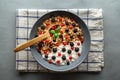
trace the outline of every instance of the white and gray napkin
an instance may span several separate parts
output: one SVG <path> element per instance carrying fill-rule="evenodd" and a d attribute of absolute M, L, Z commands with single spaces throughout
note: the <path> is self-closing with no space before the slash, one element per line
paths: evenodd
<path fill-rule="evenodd" d="M 30 31 L 34 24 L 40 17 L 48 12 L 56 10 L 62 10 L 69 11 L 77 15 L 85 22 L 89 29 L 91 37 L 91 47 L 89 53 L 87 57 L 81 65 L 80 65 L 76 68 L 68 72 L 100 72 L 104 66 L 104 42 L 103 25 L 103 20 L 102 9 L 17 9 L 16 18 L 16 45 L 20 44 L 27 41 L 29 38 Z M 50 70 L 46 69 L 39 64 L 37 62 L 32 55 L 32 54 L 29 47 L 26 49 L 16 53 L 16 70 L 24 72 L 51 72 Z"/>

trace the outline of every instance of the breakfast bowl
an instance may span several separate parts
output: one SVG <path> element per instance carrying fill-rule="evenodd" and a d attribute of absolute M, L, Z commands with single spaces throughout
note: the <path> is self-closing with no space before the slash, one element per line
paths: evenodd
<path fill-rule="evenodd" d="M 43 47 L 47 45 L 48 48 L 48 46 L 47 42 L 49 42 L 48 40 L 44 40 L 43 39 L 42 44 L 44 41 L 44 46 L 43 45 L 40 44 L 40 47 L 38 45 L 39 43 L 38 43 L 35 45 L 30 46 L 30 47 L 32 54 L 39 64 L 45 68 L 53 71 L 62 72 L 71 70 L 75 68 L 82 63 L 87 56 L 90 48 L 90 34 L 88 28 L 81 18 L 76 15 L 72 13 L 71 12 L 58 10 L 59 11 L 55 11 L 49 12 L 38 19 L 35 24 L 34 24 L 30 34 L 30 39 L 33 39 L 36 35 L 39 36 L 38 34 L 44 33 L 45 32 L 40 32 L 38 33 L 38 28 L 39 30 L 39 31 L 45 27 L 50 25 L 50 24 L 45 22 L 53 22 L 51 23 L 52 25 L 55 21 L 59 23 L 60 25 L 56 24 L 58 25 L 55 24 L 55 28 L 57 29 L 52 28 L 50 28 L 49 33 L 50 31 L 50 36 L 46 37 L 48 38 L 52 36 L 53 36 L 52 39 L 55 37 L 55 38 L 59 38 L 57 37 L 61 35 L 59 34 L 71 35 L 72 39 L 67 39 L 66 38 L 70 38 L 69 36 L 67 37 L 63 36 L 62 38 L 64 39 L 64 38 L 69 42 L 65 43 L 63 42 L 65 41 L 61 41 L 63 45 L 60 44 L 60 46 L 57 45 L 56 47 L 58 50 L 59 51 L 57 55 L 57 53 L 57 51 L 53 50 L 53 44 L 52 47 L 53 52 L 50 53 L 45 51 Z M 77 35 L 76 31 L 73 27 L 76 25 L 77 26 L 76 28 L 77 30 L 79 26 L 80 28 L 81 29 L 77 31 L 82 31 L 82 35 L 83 39 L 78 44 L 78 41 L 77 43 L 74 38 L 75 36 L 73 35 Z M 71 55 L 64 52 L 68 48 L 69 44 L 72 50 L 76 50 L 72 52 L 72 54 L 76 54 L 80 57 L 72 57 L 68 55 Z M 70 30 L 69 31 L 67 30 L 60 33 L 60 30 L 64 29 L 63 26 L 66 25 L 68 25 L 64 27 L 67 28 L 69 24 L 68 23 L 68 22 L 71 23 L 75 22 L 77 24 L 70 24 L 73 25 L 72 28 L 69 26 Z M 78 45 L 82 45 L 82 47 L 80 46 L 77 47 L 74 45 L 74 47 L 71 47 L 71 43 L 72 44 L 75 44 L 75 41 L 77 46 Z M 48 56 L 51 56 L 51 59 L 45 59 L 49 57 Z M 54 60 L 56 59 L 60 59 L 62 58 L 62 60 Z M 65 22 L 66 18 L 69 21 Z M 67 54 L 67 56 L 64 56 L 64 57 L 61 55 L 65 55 Z M 63 52 L 63 46 L 65 50 Z M 72 51 L 68 51 L 68 53 L 69 53 Z M 53 57 L 53 55 L 56 55 L 56 56 Z M 80 36 L 79 34 L 78 38 Z M 54 52 L 56 52 L 56 53 L 52 53 Z M 64 22 L 61 21 L 63 20 Z M 72 31 L 74 32 L 69 32 Z M 59 57 L 61 56 L 62 56 L 63 57 Z M 54 20 L 53 18 L 54 16 Z M 53 24 L 52 26 L 54 26 Z M 72 40 L 73 38 L 74 40 Z M 40 50 L 38 49 L 40 48 Z M 50 55 L 48 55 L 49 53 Z M 57 28 L 56 27 L 57 25 Z M 61 27 L 58 27 L 59 26 Z M 46 55 L 47 54 L 47 57 Z"/>

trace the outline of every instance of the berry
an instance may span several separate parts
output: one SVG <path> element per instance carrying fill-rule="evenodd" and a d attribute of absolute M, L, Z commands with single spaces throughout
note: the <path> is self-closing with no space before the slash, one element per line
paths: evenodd
<path fill-rule="evenodd" d="M 57 58 L 54 56 L 52 56 L 52 59 L 55 60 Z"/>
<path fill-rule="evenodd" d="M 70 36 L 66 35 L 65 38 L 68 39 L 69 37 Z"/>
<path fill-rule="evenodd" d="M 52 62 L 51 58 L 50 60 L 47 61 L 51 64 Z"/>
<path fill-rule="evenodd" d="M 47 55 L 48 54 L 47 50 L 44 50 L 44 54 Z"/>
<path fill-rule="evenodd" d="M 84 40 L 82 37 L 79 38 L 81 42 L 82 44 Z"/>
<path fill-rule="evenodd" d="M 58 47 L 60 44 L 58 43 L 54 44 Z"/>
<path fill-rule="evenodd" d="M 62 48 L 62 51 L 65 52 L 67 50 L 64 48 Z"/>
<path fill-rule="evenodd" d="M 58 18 L 58 19 L 61 23 L 62 19 L 62 18 Z"/>
<path fill-rule="evenodd" d="M 50 23 L 46 22 L 45 25 L 46 23 L 46 27 L 50 25 Z"/>
<path fill-rule="evenodd" d="M 76 28 L 72 31 L 75 33 L 78 31 Z"/>
<path fill-rule="evenodd" d="M 46 60 L 48 57 L 48 55 L 45 55 Z"/>
<path fill-rule="evenodd" d="M 52 26 L 52 30 L 55 30 L 56 28 L 56 26 Z"/>
<path fill-rule="evenodd" d="M 75 51 L 78 52 L 79 50 L 79 48 L 77 47 L 75 47 Z"/>
<path fill-rule="evenodd" d="M 42 31 L 40 31 L 39 30 L 38 35 L 41 35 L 42 33 Z"/>
<path fill-rule="evenodd" d="M 74 47 L 71 47 L 72 50 L 74 50 Z"/>
<path fill-rule="evenodd" d="M 50 34 L 51 38 L 53 35 L 54 34 Z"/>
<path fill-rule="evenodd" d="M 77 55 L 80 56 L 81 55 L 78 51 Z"/>
<path fill-rule="evenodd" d="M 65 32 L 68 33 L 69 31 L 68 27 L 67 29 L 66 27 Z"/>
<path fill-rule="evenodd" d="M 70 26 L 69 25 L 69 29 L 72 29 L 74 27 Z"/>
<path fill-rule="evenodd" d="M 66 46 L 68 44 L 65 42 L 63 42 L 63 45 Z"/>
<path fill-rule="evenodd" d="M 70 65 L 70 62 L 68 60 L 67 65 Z"/>
<path fill-rule="evenodd" d="M 58 56 L 61 56 L 61 53 L 59 51 Z"/>
<path fill-rule="evenodd" d="M 61 26 L 62 27 L 65 25 L 62 23 Z"/>
<path fill-rule="evenodd" d="M 80 42 L 78 42 L 77 44 L 79 47 L 80 43 Z"/>
<path fill-rule="evenodd" d="M 69 53 L 67 54 L 71 54 L 71 50 L 66 51 Z"/>
<path fill-rule="evenodd" d="M 54 53 L 57 52 L 57 48 L 53 48 L 53 51 Z"/>
<path fill-rule="evenodd" d="M 62 57 L 62 60 L 66 60 L 66 56 L 64 54 Z"/>
<path fill-rule="evenodd" d="M 72 42 L 70 42 L 70 46 L 74 46 L 74 43 Z"/>
<path fill-rule="evenodd" d="M 58 63 L 56 64 L 60 64 L 60 60 L 55 61 Z"/>
<path fill-rule="evenodd" d="M 48 39 L 46 39 L 45 42 L 48 43 L 51 41 Z"/>
<path fill-rule="evenodd" d="M 69 59 L 72 60 L 74 58 L 71 56 L 69 56 Z"/>

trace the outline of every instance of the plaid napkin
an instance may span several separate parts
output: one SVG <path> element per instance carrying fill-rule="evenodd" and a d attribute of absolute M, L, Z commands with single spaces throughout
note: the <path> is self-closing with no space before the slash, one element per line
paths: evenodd
<path fill-rule="evenodd" d="M 32 27 L 39 17 L 40 17 L 46 13 L 51 11 L 58 10 L 62 10 L 69 11 L 77 15 L 82 18 L 83 21 L 85 22 L 89 29 L 91 37 L 91 47 L 89 53 L 87 57 L 81 65 L 80 65 L 76 68 L 70 71 L 71 72 L 97 72 L 101 71 L 104 66 L 104 48 L 104 43 L 103 26 L 103 22 L 102 9 L 18 9 L 16 15 L 16 45 L 18 45 L 24 42 L 27 42 L 28 38 L 29 40 L 29 35 Z M 46 69 L 39 64 L 37 62 L 32 55 L 32 54 L 29 47 L 26 49 L 21 51 L 17 53 L 16 54 L 16 70 L 26 72 L 50 72 L 50 70 Z"/>

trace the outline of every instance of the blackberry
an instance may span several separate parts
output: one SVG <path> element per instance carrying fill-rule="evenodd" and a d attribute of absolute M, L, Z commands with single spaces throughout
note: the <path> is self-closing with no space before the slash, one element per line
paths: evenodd
<path fill-rule="evenodd" d="M 70 42 L 70 46 L 74 46 L 74 43 L 72 42 Z"/>
<path fill-rule="evenodd" d="M 52 60 L 55 60 L 57 58 L 54 56 L 52 56 Z"/>
<path fill-rule="evenodd" d="M 67 54 L 71 54 L 71 50 L 66 51 L 69 53 Z"/>
<path fill-rule="evenodd" d="M 64 54 L 62 57 L 62 60 L 66 60 L 66 56 Z"/>
<path fill-rule="evenodd" d="M 67 50 L 64 48 L 62 48 L 62 51 L 65 52 Z"/>
<path fill-rule="evenodd" d="M 67 65 L 70 65 L 70 62 L 68 60 Z"/>
<path fill-rule="evenodd" d="M 48 57 L 48 55 L 45 55 L 46 60 Z"/>
<path fill-rule="evenodd" d="M 75 47 L 75 51 L 78 52 L 79 50 L 79 48 L 77 47 Z"/>
<path fill-rule="evenodd" d="M 57 48 L 53 48 L 53 51 L 54 53 L 57 52 Z"/>

